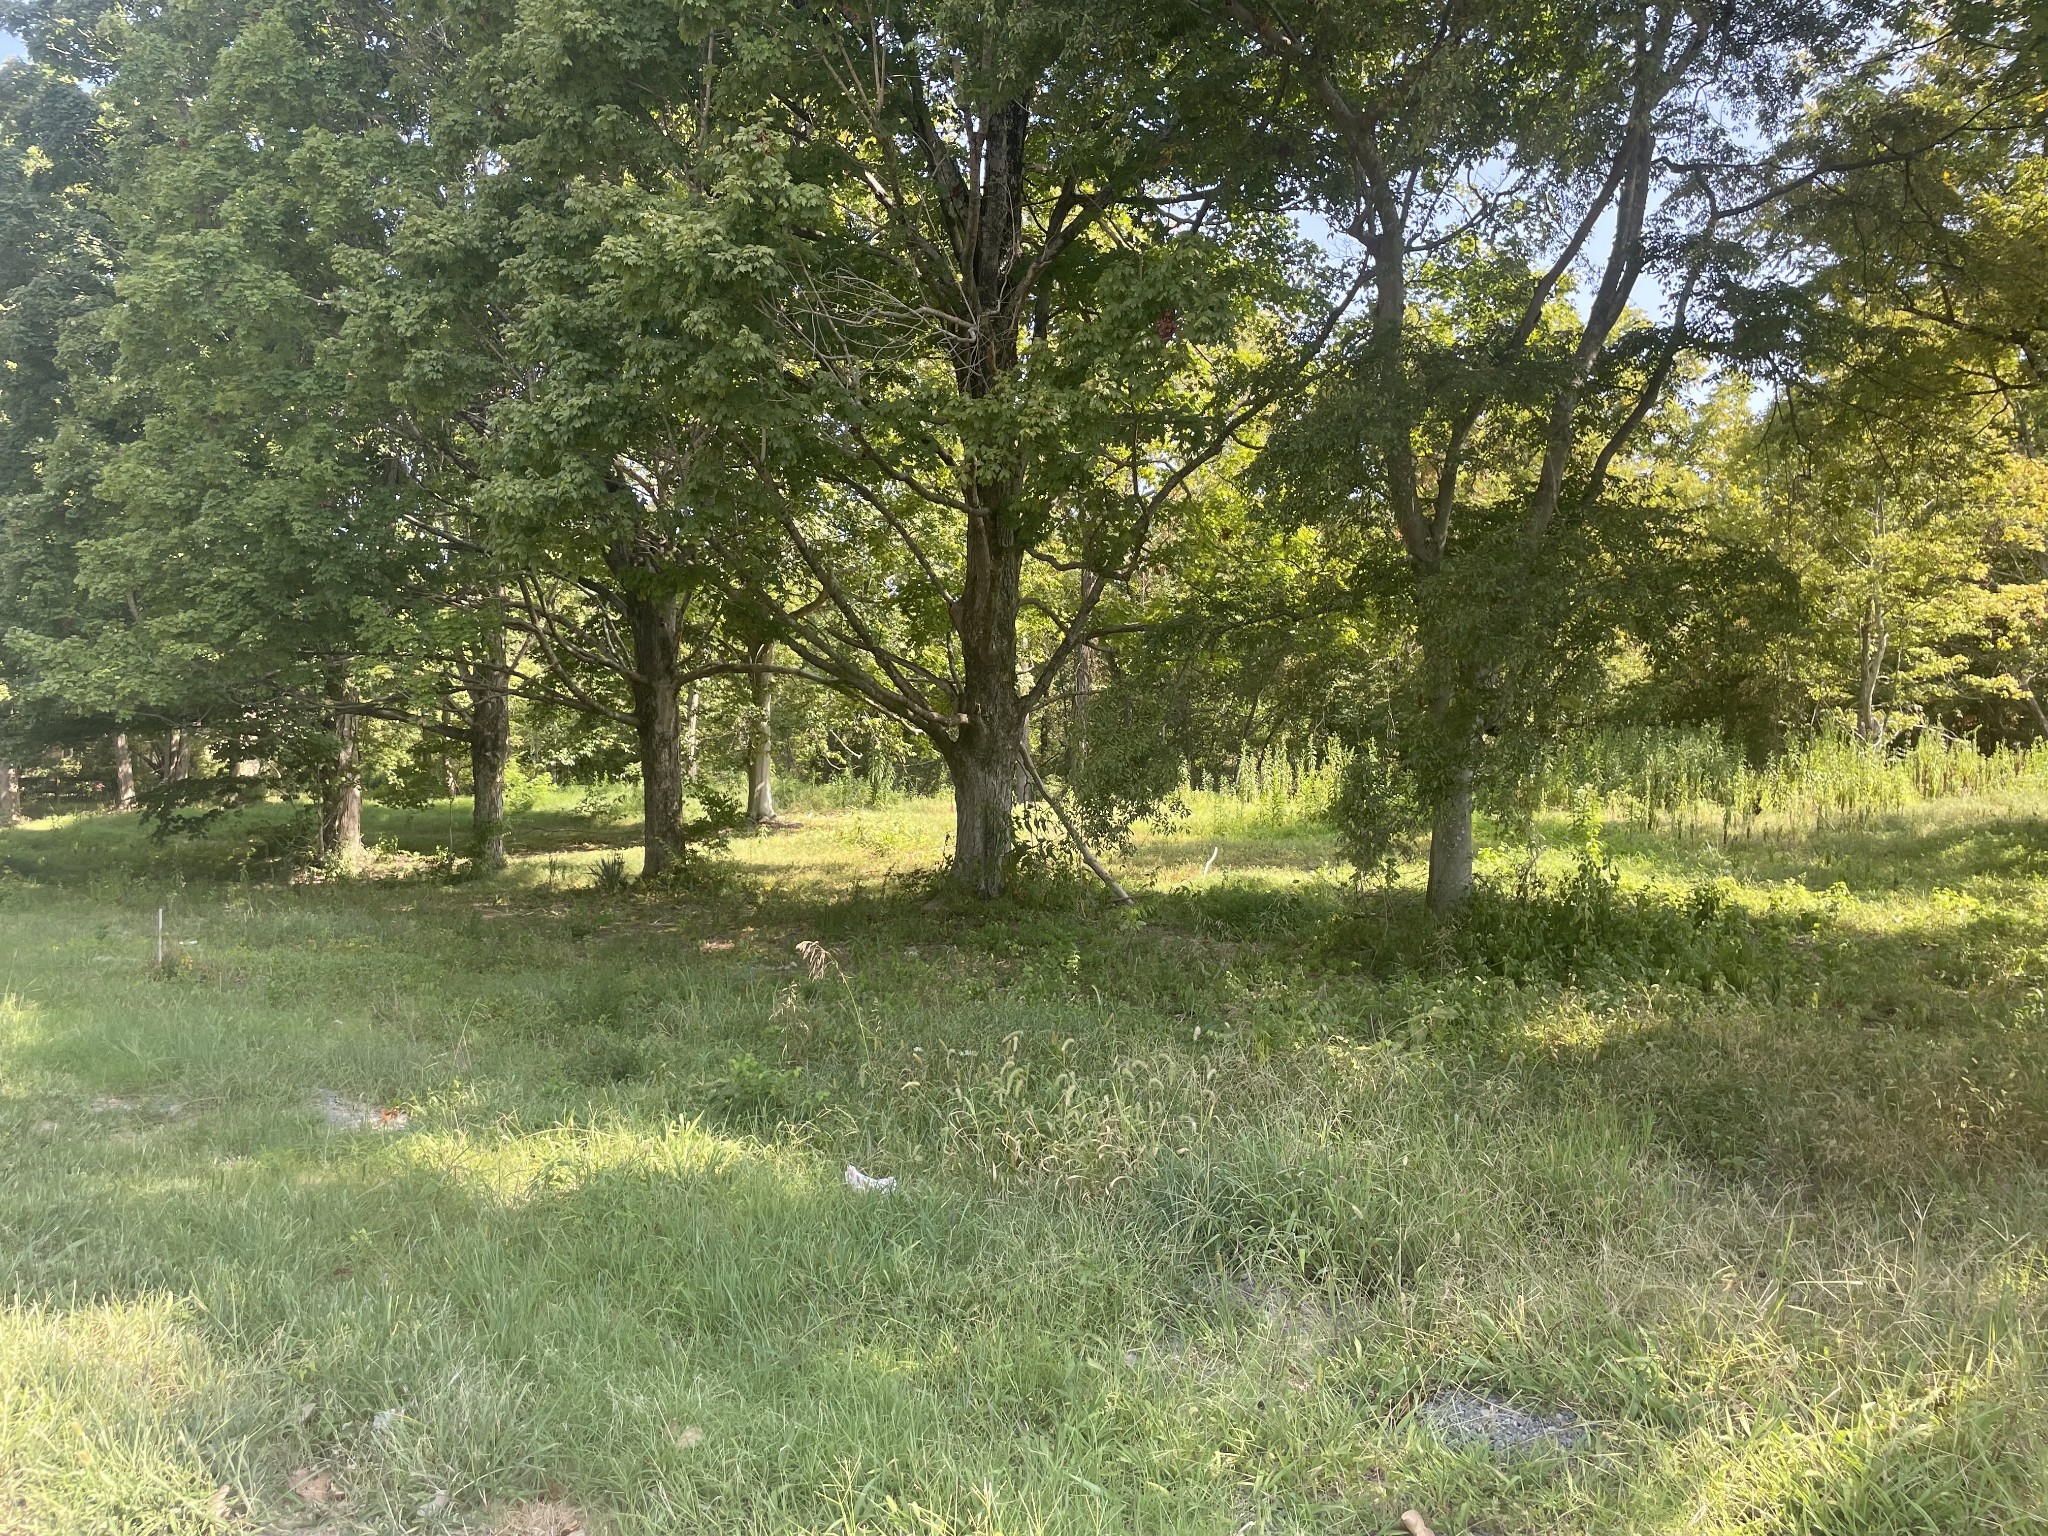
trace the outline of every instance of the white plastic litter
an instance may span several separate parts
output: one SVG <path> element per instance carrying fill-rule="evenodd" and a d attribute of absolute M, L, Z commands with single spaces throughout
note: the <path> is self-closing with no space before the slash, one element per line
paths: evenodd
<path fill-rule="evenodd" d="M 849 1189 L 861 1193 L 887 1193 L 896 1190 L 897 1181 L 894 1176 L 874 1177 L 866 1174 L 850 1163 L 845 1170 L 845 1181 Z"/>
<path fill-rule="evenodd" d="M 384 1433 L 395 1427 L 402 1416 L 402 1411 L 395 1407 L 376 1411 L 372 1416 L 371 1425 L 373 1432 Z"/>

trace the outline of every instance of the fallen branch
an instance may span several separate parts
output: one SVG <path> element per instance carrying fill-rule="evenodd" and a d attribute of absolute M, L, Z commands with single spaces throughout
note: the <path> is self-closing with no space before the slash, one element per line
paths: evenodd
<path fill-rule="evenodd" d="M 1087 844 L 1078 826 L 1060 800 L 1053 794 L 1036 765 L 1027 742 L 1020 740 L 1019 744 L 1025 768 L 1034 785 L 1053 810 L 1087 868 L 1105 884 L 1120 904 L 1131 905 L 1133 898 L 1099 861 Z"/>

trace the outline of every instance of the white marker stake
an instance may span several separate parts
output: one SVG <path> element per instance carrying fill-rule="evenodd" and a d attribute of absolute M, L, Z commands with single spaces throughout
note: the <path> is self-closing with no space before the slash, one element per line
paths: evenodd
<path fill-rule="evenodd" d="M 160 969 L 164 962 L 164 908 L 159 907 L 157 914 L 156 949 L 156 964 Z"/>

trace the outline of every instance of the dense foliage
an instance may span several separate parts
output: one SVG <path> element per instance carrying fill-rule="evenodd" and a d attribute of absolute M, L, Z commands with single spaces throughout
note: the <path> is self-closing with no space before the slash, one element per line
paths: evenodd
<path fill-rule="evenodd" d="M 1704 727 L 1752 765 L 1839 722 L 1876 755 L 1934 734 L 1992 747 L 2048 735 L 2048 472 L 2041 464 L 2048 305 L 2043 32 L 2018 4 L 1671 3 L 1262 0 L 1110 7 L 1057 0 L 796 7 L 755 0 L 389 8 L 379 0 L 180 0 L 155 8 L 15 0 L 0 17 L 28 46 L 0 81 L 0 805 L 102 796 L 189 831 L 266 797 L 303 802 L 299 855 L 345 865 L 359 857 L 363 788 L 400 804 L 470 793 L 477 864 L 502 863 L 507 806 L 535 776 L 601 783 L 638 768 L 646 878 L 686 872 L 740 819 L 774 819 L 773 775 L 951 786 L 956 880 L 991 897 L 1044 821 L 1085 851 L 1252 756 L 1350 765 L 1333 799 L 1364 877 L 1398 840 L 1428 832 L 1432 908 L 1462 907 L 1472 887 L 1474 806 L 1526 806 L 1559 751 L 1603 728 Z"/>

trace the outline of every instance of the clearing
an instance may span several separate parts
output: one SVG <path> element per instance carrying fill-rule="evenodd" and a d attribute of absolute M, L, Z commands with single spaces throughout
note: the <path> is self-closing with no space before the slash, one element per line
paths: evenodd
<path fill-rule="evenodd" d="M 1612 869 L 1589 856 L 1497 861 L 1496 890 L 1455 935 L 1422 926 L 1411 866 L 1391 890 L 1349 896 L 1322 832 L 1208 808 L 1130 851 L 1133 910 L 1055 872 L 988 910 L 933 895 L 945 807 L 793 808 L 799 827 L 736 843 L 730 877 L 695 894 L 603 894 L 595 864 L 633 831 L 595 804 L 525 817 L 516 868 L 492 882 L 449 881 L 428 861 L 439 813 L 371 812 L 385 851 L 372 878 L 286 886 L 239 879 L 215 845 L 152 846 L 124 816 L 48 820 L 0 833 L 0 1522 L 7 1536 L 284 1532 L 1205 1532 L 1392 1532 L 1412 1507 L 1438 1532 L 1936 1532 L 2048 1529 L 2048 821 L 2048 800 L 2019 795 L 1941 802 L 1840 827 L 1781 821 L 1739 838 L 1608 825 Z M 850 1189 L 845 1166 L 900 1181 L 888 1195 Z"/>

